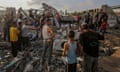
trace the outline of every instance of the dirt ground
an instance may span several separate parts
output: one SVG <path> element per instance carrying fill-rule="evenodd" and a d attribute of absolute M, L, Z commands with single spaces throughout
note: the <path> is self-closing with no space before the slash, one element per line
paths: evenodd
<path fill-rule="evenodd" d="M 100 68 L 108 72 L 120 72 L 120 49 L 116 51 L 112 56 L 102 57 L 99 62 Z"/>
<path fill-rule="evenodd" d="M 114 36 L 110 37 L 112 36 L 108 34 L 107 36 L 106 34 L 106 39 L 107 39 L 105 43 L 107 46 L 114 48 L 115 51 L 114 52 L 111 56 L 106 56 L 100 57 L 99 63 L 99 67 L 103 70 L 105 70 L 100 72 L 120 72 L 120 37 Z"/>

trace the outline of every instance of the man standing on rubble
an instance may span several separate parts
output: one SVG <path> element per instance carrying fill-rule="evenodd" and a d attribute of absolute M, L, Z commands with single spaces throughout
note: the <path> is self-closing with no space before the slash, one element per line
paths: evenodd
<path fill-rule="evenodd" d="M 22 27 L 21 29 L 22 33 L 22 40 L 23 48 L 30 47 L 31 45 L 29 36 L 30 36 L 29 32 L 31 31 L 29 30 L 38 30 L 39 28 L 38 26 L 38 28 L 30 25 L 30 21 L 26 18 L 25 18 L 23 23 L 22 24 L 21 28 Z"/>
<path fill-rule="evenodd" d="M 83 72 L 98 72 L 98 64 L 99 50 L 99 42 L 101 42 L 102 41 L 103 43 L 104 37 L 99 34 L 95 32 L 94 31 L 94 25 L 89 25 L 89 30 L 88 30 L 84 32 L 80 35 L 80 39 L 79 39 L 81 44 L 83 48 L 84 56 L 84 62 L 83 66 L 84 64 L 83 69 L 84 67 Z"/>
<path fill-rule="evenodd" d="M 43 24 L 42 33 L 44 45 L 44 51 L 42 57 L 42 64 L 44 60 L 45 62 L 45 57 L 47 53 L 48 57 L 47 55 L 48 59 L 47 57 L 48 67 L 49 67 L 52 54 L 53 38 L 55 37 L 55 32 L 54 34 L 52 27 L 51 26 L 52 22 L 51 24 L 51 19 L 47 19 L 46 22 L 46 24 L 44 26 Z"/>

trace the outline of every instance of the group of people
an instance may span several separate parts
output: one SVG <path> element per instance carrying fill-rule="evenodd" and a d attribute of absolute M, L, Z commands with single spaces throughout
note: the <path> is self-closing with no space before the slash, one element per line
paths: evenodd
<path fill-rule="evenodd" d="M 42 33 L 42 39 L 41 39 L 43 42 L 43 51 L 41 57 L 42 55 L 41 60 L 41 62 L 43 65 L 46 60 L 45 56 L 46 57 L 47 54 L 47 63 L 49 68 L 50 66 L 50 62 L 52 54 L 52 48 L 53 40 L 55 36 L 55 33 L 54 32 L 51 23 L 52 25 L 52 22 L 50 18 L 46 18 L 44 23 L 42 27 L 42 28 L 41 30 L 39 26 L 37 27 L 31 26 L 29 23 L 28 19 L 24 19 L 22 23 L 21 21 L 18 23 L 20 27 L 18 27 L 16 22 L 12 22 L 12 24 L 11 24 L 9 32 L 10 32 L 10 40 L 12 52 L 11 52 L 13 56 L 14 59 L 16 59 L 18 52 L 20 52 L 24 50 L 28 50 L 29 49 L 31 45 L 30 40 L 27 34 L 30 30 L 38 30 L 38 31 L 42 30 L 41 33 L 42 31 L 41 35 Z"/>
<path fill-rule="evenodd" d="M 101 12 L 97 13 L 94 18 L 94 21 L 92 20 L 93 18 L 89 13 L 84 16 L 84 20 L 82 19 L 80 20 L 84 21 L 84 24 L 79 24 L 80 30 L 80 35 L 78 40 L 76 40 L 74 39 L 75 35 L 75 32 L 71 30 L 69 32 L 67 36 L 67 42 L 65 42 L 63 47 L 64 49 L 62 55 L 67 57 L 68 68 L 68 72 L 76 72 L 77 66 L 77 56 L 83 56 L 84 58 L 83 67 L 83 71 L 86 72 L 98 72 L 98 66 L 99 48 L 99 44 L 104 41 L 104 33 L 106 28 L 107 22 L 107 14 L 103 12 L 102 13 L 102 9 Z M 10 37 L 10 41 L 12 50 L 12 54 L 14 58 L 17 56 L 18 51 L 22 51 L 20 50 L 27 48 L 25 47 L 30 47 L 30 40 L 28 36 L 29 36 L 28 34 L 29 30 L 34 30 L 41 31 L 43 43 L 44 43 L 44 50 L 42 54 L 42 58 L 41 62 L 44 63 L 46 54 L 47 56 L 48 65 L 49 67 L 51 62 L 50 62 L 52 54 L 52 45 L 54 40 L 55 34 L 51 25 L 52 25 L 52 23 L 51 19 L 46 17 L 47 18 L 40 18 L 38 17 L 34 23 L 37 26 L 32 26 L 31 23 L 30 19 L 22 17 L 21 13 L 18 15 L 20 15 L 16 21 L 12 21 L 10 25 L 11 25 L 9 29 L 9 33 L 8 33 Z M 34 18 L 34 15 L 31 14 L 31 10 L 30 13 L 30 17 L 33 18 Z M 101 34 L 97 33 L 96 30 L 97 30 L 103 33 Z M 78 23 L 80 23 L 79 21 Z"/>
<path fill-rule="evenodd" d="M 12 53 L 13 57 L 16 57 L 18 52 L 19 51 L 23 50 L 23 47 L 25 50 L 26 47 L 30 47 L 30 42 L 29 35 L 28 34 L 30 30 L 38 30 L 39 28 L 38 27 L 30 26 L 27 19 L 23 19 L 25 20 L 22 22 L 18 22 L 18 23 L 15 21 L 12 22 L 10 27 L 9 30 L 10 41 L 8 42 L 11 42 Z"/>
<path fill-rule="evenodd" d="M 71 30 L 71 32 L 70 30 L 67 36 L 67 40 L 68 38 L 67 42 L 64 43 L 64 48 L 63 53 L 62 55 L 67 57 L 68 69 L 67 68 L 68 72 L 76 72 L 77 70 L 77 56 L 83 56 L 84 60 L 83 58 L 84 62 L 83 60 L 83 72 L 99 72 L 98 69 L 98 64 L 99 50 L 99 46 L 100 42 L 103 42 L 104 40 L 104 36 L 100 34 L 95 32 L 94 27 L 94 25 L 90 24 L 92 25 L 83 24 L 85 25 L 81 25 L 80 27 L 81 31 L 81 33 L 78 40 L 77 41 L 74 39 L 75 35 L 75 32 Z"/>
<path fill-rule="evenodd" d="M 84 17 L 79 19 L 80 34 L 79 39 L 77 40 L 74 39 L 76 33 L 73 30 L 69 31 L 68 35 L 67 36 L 67 40 L 64 44 L 63 48 L 64 48 L 62 55 L 67 57 L 68 68 L 68 72 L 76 72 L 77 70 L 77 56 L 82 56 L 83 58 L 83 62 L 82 66 L 83 68 L 83 72 L 99 72 L 98 65 L 99 51 L 99 47 L 100 43 L 104 43 L 104 35 L 106 31 L 108 17 L 106 13 L 101 9 L 98 13 L 94 14 L 94 15 L 89 13 L 89 12 L 82 16 Z"/>
<path fill-rule="evenodd" d="M 107 23 L 108 17 L 107 13 L 104 12 L 103 9 L 101 9 L 97 12 L 85 12 L 79 19 L 80 24 L 81 23 L 84 22 L 89 25 L 90 24 L 94 24 L 95 28 L 95 30 L 102 33 L 103 35 L 105 33 L 106 29 L 106 27 L 109 25 Z"/>
<path fill-rule="evenodd" d="M 34 13 L 34 11 L 30 9 L 29 12 L 28 17 L 25 12 L 20 9 L 19 9 L 15 17 L 14 17 L 13 12 L 11 16 L 11 14 L 7 14 L 2 18 L 1 23 L 3 26 L 2 30 L 3 29 L 2 35 L 3 33 L 3 41 L 11 42 L 12 50 L 13 57 L 16 57 L 18 50 L 20 51 L 25 48 L 29 46 L 30 46 L 30 40 L 34 41 L 35 40 L 39 40 L 41 36 L 40 31 L 42 31 L 42 26 L 45 22 L 46 17 L 45 15 L 41 15 L 37 14 L 37 10 L 36 9 Z"/>

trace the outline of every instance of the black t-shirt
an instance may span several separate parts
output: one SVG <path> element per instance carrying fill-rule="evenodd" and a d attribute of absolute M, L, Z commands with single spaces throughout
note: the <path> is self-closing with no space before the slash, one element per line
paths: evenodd
<path fill-rule="evenodd" d="M 83 51 L 87 54 L 93 57 L 98 57 L 99 55 L 99 40 L 104 40 L 104 37 L 99 34 L 95 32 L 89 32 L 91 31 L 83 33 L 80 35 L 80 40 L 81 44 L 83 47 Z"/>

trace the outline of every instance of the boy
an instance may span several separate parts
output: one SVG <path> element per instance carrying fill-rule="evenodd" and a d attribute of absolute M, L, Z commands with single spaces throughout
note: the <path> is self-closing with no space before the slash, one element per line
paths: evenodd
<path fill-rule="evenodd" d="M 63 56 L 67 56 L 68 70 L 67 68 L 68 71 L 66 72 L 76 72 L 77 62 L 77 56 L 76 51 L 78 51 L 77 48 L 78 50 L 77 46 L 77 42 L 74 40 L 75 34 L 75 32 L 74 31 L 70 31 L 68 35 L 68 41 L 65 43 L 64 44 Z"/>
<path fill-rule="evenodd" d="M 18 39 L 19 31 L 16 26 L 16 22 L 13 22 L 10 28 L 10 40 L 12 49 L 12 53 L 13 57 L 16 57 L 17 55 L 17 51 L 18 53 L 17 49 L 18 51 Z"/>

